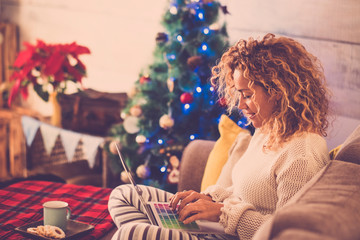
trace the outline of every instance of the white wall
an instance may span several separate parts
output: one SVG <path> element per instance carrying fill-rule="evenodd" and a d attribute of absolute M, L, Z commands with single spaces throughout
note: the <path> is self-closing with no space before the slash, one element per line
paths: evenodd
<path fill-rule="evenodd" d="M 156 33 L 162 30 L 160 22 L 166 4 L 165 0 L 158 1 L 156 5 L 151 1 L 144 0 L 130 1 L 108 0 L 101 1 L 97 0 L 51 0 L 3 0 L 3 19 L 9 19 L 19 25 L 21 48 L 23 40 L 35 43 L 37 38 L 49 43 L 69 43 L 75 41 L 79 44 L 89 47 L 92 53 L 90 56 L 82 56 L 88 70 L 88 77 L 85 82 L 86 86 L 103 91 L 117 92 L 130 90 L 132 83 L 136 80 L 140 70 L 150 62 L 155 44 Z"/>
<path fill-rule="evenodd" d="M 130 90 L 142 69 L 152 62 L 152 51 L 154 50 L 156 33 L 163 30 L 160 21 L 168 4 L 167 0 L 150 1 L 146 0 L 129 1 L 109 0 L 100 1 L 96 0 L 2 0 L 1 20 L 9 20 L 18 24 L 20 32 L 20 42 L 27 41 L 34 43 L 36 39 L 41 39 L 47 42 L 62 43 L 75 41 L 90 48 L 92 54 L 83 58 L 88 70 L 88 78 L 84 81 L 87 86 L 101 91 L 118 92 L 126 92 Z M 334 95 L 332 103 L 335 113 L 339 116 L 334 123 L 329 135 L 329 147 L 337 146 L 360 122 L 360 19 L 360 0 L 304 0 L 300 1 L 278 0 L 267 1 L 263 0 L 246 1 L 242 0 L 222 0 L 222 4 L 227 5 L 230 15 L 225 15 L 232 44 L 240 38 L 260 37 L 268 32 L 293 37 L 301 42 L 322 61 L 329 85 Z M 33 95 L 29 100 L 30 104 L 45 113 L 52 111 L 47 105 L 36 101 Z"/>

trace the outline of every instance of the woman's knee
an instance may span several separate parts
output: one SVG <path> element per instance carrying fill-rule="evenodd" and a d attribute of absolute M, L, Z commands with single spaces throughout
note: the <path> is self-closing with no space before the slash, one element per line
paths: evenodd
<path fill-rule="evenodd" d="M 112 238 L 112 240 L 116 240 L 129 239 L 129 240 L 134 239 L 155 239 L 150 237 L 152 237 L 151 231 L 150 233 L 149 230 L 152 226 L 150 224 L 142 223 L 128 223 L 119 227 L 117 231 Z"/>
<path fill-rule="evenodd" d="M 126 185 L 121 185 L 112 190 L 112 191 L 109 196 L 108 205 L 108 209 L 110 213 L 111 213 L 113 209 L 123 205 L 128 205 L 128 199 L 127 199 L 129 194 L 130 186 Z"/>

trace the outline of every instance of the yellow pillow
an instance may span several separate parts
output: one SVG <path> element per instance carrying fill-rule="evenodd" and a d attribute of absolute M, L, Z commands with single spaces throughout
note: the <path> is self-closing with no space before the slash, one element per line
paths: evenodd
<path fill-rule="evenodd" d="M 221 172 L 222 168 L 226 162 L 228 158 L 228 152 L 230 148 L 234 142 L 238 134 L 242 131 L 248 131 L 241 128 L 232 120 L 226 115 L 222 115 L 219 122 L 218 129 L 219 127 L 220 136 L 209 155 L 207 163 L 205 168 L 204 173 L 201 184 L 201 191 L 203 191 L 209 186 L 215 184 Z"/>
<path fill-rule="evenodd" d="M 329 152 L 329 155 L 331 160 L 334 160 L 342 145 L 342 144 L 338 146 L 333 149 Z"/>

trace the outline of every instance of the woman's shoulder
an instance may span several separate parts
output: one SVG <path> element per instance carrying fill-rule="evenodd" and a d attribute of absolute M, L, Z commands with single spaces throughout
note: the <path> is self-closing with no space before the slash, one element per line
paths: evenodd
<path fill-rule="evenodd" d="M 303 132 L 305 133 L 298 134 L 294 136 L 287 142 L 284 145 L 281 149 L 284 151 L 290 152 L 290 153 L 305 157 L 310 154 L 312 155 L 317 154 L 327 154 L 328 156 L 328 150 L 327 143 L 324 137 L 316 133 L 308 132 Z"/>
<path fill-rule="evenodd" d="M 310 166 L 314 166 L 310 168 L 311 169 L 319 169 L 327 164 L 329 160 L 329 154 L 326 141 L 321 135 L 313 133 L 306 133 L 299 135 L 295 136 L 290 140 L 283 145 L 277 152 L 276 162 L 274 166 L 277 171 L 286 168 L 293 166 L 301 166 L 305 169 L 309 169 L 309 167 Z"/>
<path fill-rule="evenodd" d="M 320 145 L 324 147 L 327 147 L 327 145 L 326 141 L 324 137 L 317 133 L 309 132 L 303 132 L 303 133 L 292 136 L 294 137 L 290 139 L 290 142 L 293 142 L 295 145 L 301 143 L 305 145 L 303 146 L 310 147 L 318 146 Z"/>

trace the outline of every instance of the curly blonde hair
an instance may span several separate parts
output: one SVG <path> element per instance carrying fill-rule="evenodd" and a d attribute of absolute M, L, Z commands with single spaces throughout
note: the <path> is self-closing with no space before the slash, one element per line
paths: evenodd
<path fill-rule="evenodd" d="M 249 88 L 253 90 L 252 86 L 256 85 L 261 86 L 266 90 L 269 95 L 278 93 L 281 97 L 275 106 L 275 110 L 270 118 L 266 120 L 261 128 L 270 133 L 267 148 L 274 148 L 289 140 L 292 136 L 306 132 L 314 132 L 326 137 L 326 130 L 329 124 L 327 118 L 329 106 L 329 91 L 326 86 L 323 68 L 319 60 L 305 49 L 305 47 L 298 42 L 290 38 L 284 37 L 277 37 L 273 34 L 266 34 L 261 41 L 251 38 L 247 41 L 241 40 L 231 47 L 223 55 L 217 65 L 212 68 L 212 74 L 211 81 L 216 86 L 220 98 L 225 98 L 229 111 L 237 106 L 239 100 L 236 94 L 233 76 L 235 70 L 240 70 L 244 77 L 249 80 Z"/>

